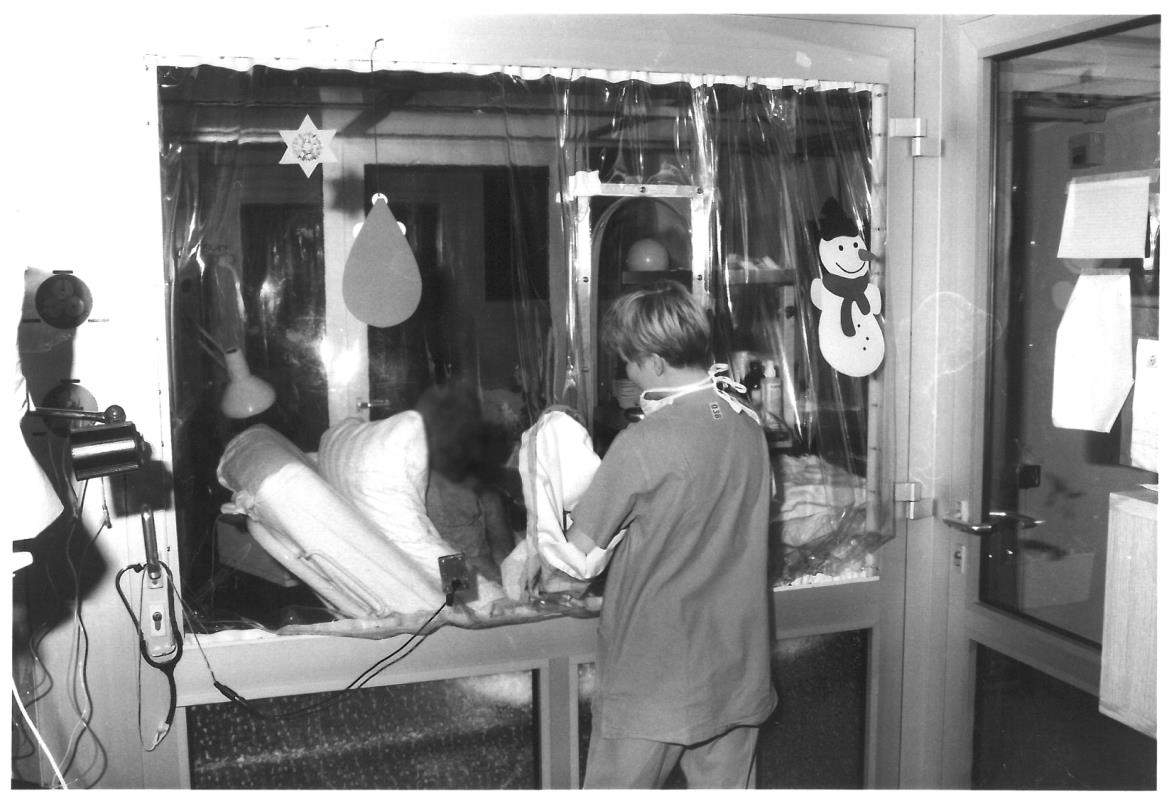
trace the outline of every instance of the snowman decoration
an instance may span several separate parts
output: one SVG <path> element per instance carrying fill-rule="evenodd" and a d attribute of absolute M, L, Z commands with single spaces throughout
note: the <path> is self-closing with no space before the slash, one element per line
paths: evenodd
<path fill-rule="evenodd" d="M 811 281 L 810 299 L 821 312 L 818 328 L 820 350 L 826 361 L 838 372 L 853 377 L 864 377 L 876 370 L 883 360 L 885 344 L 878 316 L 882 308 L 882 300 L 878 287 L 870 282 L 870 263 L 874 258 L 854 221 L 846 216 L 843 209 L 835 198 L 829 198 L 820 211 L 818 248 L 821 276 Z"/>

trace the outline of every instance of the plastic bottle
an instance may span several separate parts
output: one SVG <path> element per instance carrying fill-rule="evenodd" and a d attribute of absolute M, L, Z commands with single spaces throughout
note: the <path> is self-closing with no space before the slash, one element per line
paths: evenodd
<path fill-rule="evenodd" d="M 762 375 L 759 386 L 760 394 L 760 413 L 764 426 L 769 429 L 779 429 L 783 427 L 783 404 L 782 381 L 778 374 L 776 360 L 763 360 Z"/>

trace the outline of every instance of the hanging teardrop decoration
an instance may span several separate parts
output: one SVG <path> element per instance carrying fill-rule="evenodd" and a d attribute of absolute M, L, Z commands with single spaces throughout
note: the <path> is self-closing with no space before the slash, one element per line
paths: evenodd
<path fill-rule="evenodd" d="M 411 247 L 389 208 L 387 196 L 379 193 L 374 195 L 371 208 L 355 240 L 345 265 L 342 283 L 342 295 L 347 309 L 359 320 L 373 327 L 390 327 L 405 321 L 416 311 L 421 298 L 422 283 L 420 272 Z"/>

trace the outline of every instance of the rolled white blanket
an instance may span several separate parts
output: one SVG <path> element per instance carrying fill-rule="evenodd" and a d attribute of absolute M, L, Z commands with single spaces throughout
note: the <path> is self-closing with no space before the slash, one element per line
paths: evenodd
<path fill-rule="evenodd" d="M 625 534 L 621 531 L 605 549 L 598 548 L 586 555 L 566 540 L 571 521 L 569 514 L 589 486 L 600 463 L 586 429 L 567 412 L 550 407 L 522 436 L 518 460 L 528 518 L 526 544 L 511 556 L 520 557 L 535 552 L 543 566 L 539 571 L 540 588 L 548 593 L 563 590 L 578 592 L 607 565 L 613 548 Z M 533 587 L 531 581 L 536 575 L 535 569 L 526 569 L 528 584 L 516 586 L 507 576 L 509 563 L 505 562 L 505 581 L 510 596 L 518 598 L 512 591 Z"/>
<path fill-rule="evenodd" d="M 446 600 L 436 578 L 422 568 L 319 475 L 311 460 L 286 438 L 265 425 L 254 425 L 230 440 L 218 467 L 219 482 L 234 492 L 232 502 L 223 510 L 247 514 L 249 530 L 260 545 L 339 613 L 349 617 L 380 617 L 435 609 Z"/>

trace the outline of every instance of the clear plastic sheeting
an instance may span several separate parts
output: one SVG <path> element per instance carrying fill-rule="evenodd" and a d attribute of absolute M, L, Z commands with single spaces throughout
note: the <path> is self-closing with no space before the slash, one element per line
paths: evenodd
<path fill-rule="evenodd" d="M 883 245 L 881 163 L 872 150 L 874 124 L 884 126 L 883 90 L 872 86 L 693 83 L 608 82 L 590 79 L 572 81 L 559 91 L 561 173 L 567 190 L 562 210 L 572 280 L 565 332 L 569 337 L 558 399 L 574 404 L 588 419 L 600 449 L 637 415 L 637 393 L 616 357 L 597 348 L 597 324 L 608 302 L 624 291 L 662 278 L 679 280 L 703 298 L 714 319 L 714 360 L 728 364 L 762 418 L 773 453 L 777 490 L 772 566 L 777 586 L 876 576 L 875 551 L 890 537 L 889 520 L 882 515 L 875 475 L 880 429 L 872 415 L 881 403 L 880 367 L 863 378 L 847 376 L 830 367 L 821 353 L 820 314 L 809 296 L 813 281 L 825 278 L 819 257 L 822 211 L 831 199 L 839 205 L 872 255 L 871 283 L 879 291 Z M 884 327 L 878 309 L 870 321 Z"/>
<path fill-rule="evenodd" d="M 735 84 L 691 76 L 585 75 L 570 71 L 432 72 L 170 66 L 159 69 L 161 158 L 169 308 L 173 454 L 182 589 L 192 626 L 205 631 L 235 627 L 306 629 L 338 615 L 258 544 L 241 516 L 222 511 L 233 497 L 215 475 L 229 440 L 258 422 L 278 432 L 314 462 L 324 433 L 350 416 L 374 422 L 416 409 L 426 422 L 429 463 L 426 514 L 444 543 L 465 552 L 475 579 L 502 580 L 503 564 L 529 533 L 516 454 L 523 434 L 552 405 L 566 406 L 584 419 L 599 453 L 636 415 L 636 394 L 613 355 L 599 350 L 597 325 L 607 303 L 624 290 L 659 279 L 678 279 L 700 295 L 714 320 L 714 361 L 728 363 L 761 413 L 772 450 L 777 489 L 772 562 L 776 585 L 875 575 L 874 551 L 890 534 L 871 483 L 879 441 L 873 410 L 882 371 L 858 378 L 837 373 L 821 355 L 811 285 L 820 276 L 818 218 L 827 199 L 835 198 L 874 254 L 872 283 L 879 286 L 883 230 L 879 161 L 871 149 L 881 87 L 742 79 Z M 341 289 L 347 256 L 377 193 L 384 195 L 414 254 L 423 285 L 419 308 L 401 325 L 366 327 L 346 308 Z M 595 610 L 597 595 L 571 600 L 529 584 L 520 600 L 545 612 Z M 322 135 L 294 149 L 286 141 L 307 116 Z M 502 623 L 513 600 L 466 622 L 470 626 Z"/>

